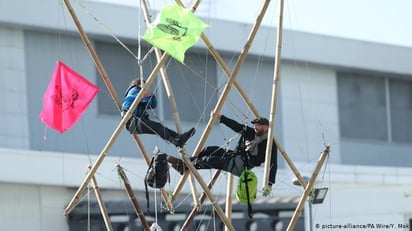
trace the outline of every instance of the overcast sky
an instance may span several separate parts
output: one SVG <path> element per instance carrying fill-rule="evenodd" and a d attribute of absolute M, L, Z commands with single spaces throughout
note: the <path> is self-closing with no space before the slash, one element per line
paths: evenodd
<path fill-rule="evenodd" d="M 363 40 L 412 47 L 412 0 L 284 0 L 284 28 L 289 29 Z M 224 19 L 253 23 L 260 9 L 263 4 L 263 0 L 202 0 L 200 5 L 196 14 L 205 17 L 214 17 Z M 277 25 L 278 17 L 278 1 L 271 0 L 270 3 L 270 8 L 265 16 L 264 25 Z M 149 5 L 155 9 L 160 9 L 164 6 L 173 5 L 176 3 L 172 0 L 149 0 Z M 95 0 L 129 5 L 138 7 L 139 0 Z M 181 0 L 186 4 L 193 2 L 195 0 Z"/>

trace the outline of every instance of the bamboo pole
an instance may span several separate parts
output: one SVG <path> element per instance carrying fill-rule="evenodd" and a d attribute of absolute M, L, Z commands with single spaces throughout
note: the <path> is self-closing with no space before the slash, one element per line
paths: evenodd
<path fill-rule="evenodd" d="M 116 166 L 119 175 L 125 187 L 126 191 L 133 206 L 135 210 L 136 214 L 140 220 L 145 230 L 148 231 L 150 230 L 150 227 L 139 204 L 137 199 L 133 191 L 129 181 L 125 173 L 122 168 L 118 163 Z"/>
<path fill-rule="evenodd" d="M 176 102 L 174 96 L 167 73 L 165 69 L 164 65 L 161 66 L 160 72 L 166 91 L 167 94 L 172 107 L 173 116 L 175 121 L 177 130 L 179 134 L 182 134 L 182 128 Z M 199 200 L 198 195 L 193 177 L 190 176 L 190 182 L 193 200 L 194 201 L 195 207 L 199 207 Z M 147 24 L 149 24 L 151 21 L 150 17 L 149 17 L 147 4 L 145 0 L 141 0 L 143 8 L 144 16 Z M 161 51 L 157 48 L 155 47 L 154 51 L 157 59 L 157 61 L 159 61 L 161 57 Z M 185 149 L 179 152 L 187 153 Z M 170 204 L 170 201 L 166 202 Z M 197 3 L 201 2 L 198 0 Z"/>
<path fill-rule="evenodd" d="M 203 179 L 197 171 L 194 166 L 190 159 L 185 155 L 183 155 L 183 160 L 188 168 L 192 174 L 196 179 L 202 188 L 203 188 L 204 192 L 207 196 L 211 202 L 217 213 L 221 219 L 222 221 L 228 229 L 229 230 L 233 231 L 235 230 L 231 222 L 225 215 L 225 214 L 222 209 L 217 202 L 214 196 L 211 192 L 206 184 Z"/>
<path fill-rule="evenodd" d="M 182 226 L 181 230 L 188 230 L 188 227 L 193 220 L 195 216 L 199 213 L 199 208 L 195 207 L 194 207 Z M 210 189 L 211 189 L 217 180 L 222 170 L 216 170 L 215 174 L 212 177 L 207 186 L 209 190 Z M 200 204 L 203 204 L 207 196 L 205 192 L 203 192 L 199 199 L 200 200 Z"/>
<path fill-rule="evenodd" d="M 229 79 L 232 74 L 229 69 L 223 60 L 223 59 L 216 50 L 205 34 L 202 31 L 201 38 L 210 52 L 222 69 Z M 305 181 L 293 163 L 277 138 L 274 136 L 273 138 L 280 153 L 291 170 L 295 175 L 302 186 L 306 188 L 306 183 Z M 260 117 L 259 112 L 251 101 L 238 82 L 234 79 L 233 83 L 235 87 L 245 102 L 252 111 L 256 117 Z M 179 192 L 179 188 L 177 188 L 173 194 L 173 199 L 175 199 Z M 184 184 L 186 175 L 184 175 L 179 184 Z M 176 0 L 176 3 L 181 6 L 184 6 L 180 0 Z M 193 155 L 197 155 L 196 149 Z M 265 167 L 265 172 L 269 168 Z M 216 175 L 212 176 L 215 177 Z"/>
<path fill-rule="evenodd" d="M 274 135 L 274 140 L 278 149 L 280 153 L 291 170 L 295 175 L 300 183 L 304 188 L 306 185 L 306 183 L 301 175 L 293 163 L 277 138 Z M 223 70 L 228 78 L 229 77 L 231 76 L 231 71 L 230 73 L 229 69 L 219 54 L 208 39 L 203 33 L 201 37 L 203 41 L 217 62 Z M 244 101 L 248 106 L 257 118 L 261 116 L 260 115 L 258 111 L 252 102 L 237 81 L 235 80 L 233 83 L 236 89 Z"/>
<path fill-rule="evenodd" d="M 255 37 L 259 27 L 263 19 L 263 17 L 268 7 L 270 1 L 266 0 L 262 8 L 250 33 L 246 43 L 238 59 L 233 72 L 232 73 L 213 111 L 213 113 L 194 151 L 194 155 L 197 155 L 199 153 L 211 131 L 217 119 L 217 115 L 220 114 L 221 110 L 223 106 L 224 102 L 227 98 L 234 81 L 236 78 L 244 61 L 246 58 L 251 45 Z M 188 176 L 188 171 L 182 177 L 180 181 L 173 194 L 174 198 L 179 194 L 184 183 Z"/>
<path fill-rule="evenodd" d="M 232 217 L 232 203 L 233 185 L 233 174 L 229 173 L 228 176 L 227 188 L 226 195 L 226 202 L 225 211 L 226 215 L 230 221 Z M 225 227 L 225 231 L 228 231 L 228 227 Z"/>
<path fill-rule="evenodd" d="M 312 175 L 310 179 L 308 184 L 307 184 L 296 209 L 287 228 L 287 231 L 293 231 L 296 224 L 298 218 L 302 211 L 305 202 L 310 194 L 315 183 L 319 172 L 330 151 L 330 145 L 327 145 L 325 149 L 323 151 Z"/>
<path fill-rule="evenodd" d="M 196 209 L 200 209 L 201 202 L 200 201 L 198 197 L 197 188 L 196 190 L 194 178 L 190 173 L 189 178 L 190 183 L 192 194 L 192 195 L 194 203 L 194 208 Z M 193 5 L 191 12 L 195 12 L 201 1 L 200 0 L 196 0 L 194 4 Z M 186 155 L 186 151 L 184 149 L 184 153 L 180 152 L 181 154 Z"/>
<path fill-rule="evenodd" d="M 229 79 L 232 74 L 222 58 L 213 46 L 205 34 L 202 31 L 201 38 L 204 43 L 210 52 L 224 72 Z M 274 135 L 274 140 L 278 149 L 280 153 L 291 170 L 295 175 L 303 187 L 307 186 L 305 181 L 293 163 L 277 138 Z M 256 117 L 261 117 L 257 109 L 247 95 L 240 85 L 237 80 L 234 80 L 233 83 L 236 89 L 248 107 L 249 107 Z M 177 4 L 183 6 L 180 0 L 176 0 Z"/>
<path fill-rule="evenodd" d="M 92 57 L 93 60 L 96 66 L 98 71 L 102 77 L 107 86 L 109 90 L 109 92 L 119 111 L 120 113 L 120 103 L 113 87 L 110 83 L 110 81 L 106 72 L 104 68 L 92 46 L 89 40 L 87 35 L 81 25 L 79 20 L 72 7 L 69 0 L 64 0 L 66 6 L 68 10 L 71 15 L 74 22 L 79 32 L 81 38 L 87 49 Z"/>
<path fill-rule="evenodd" d="M 267 140 L 273 140 L 275 131 L 275 118 L 277 102 L 278 88 L 281 60 L 282 37 L 283 23 L 283 10 L 284 2 L 283 0 L 279 0 L 279 17 L 277 31 L 277 42 L 275 58 L 274 72 L 272 92 L 272 97 L 269 122 L 268 136 Z M 263 184 L 262 188 L 265 196 L 270 190 L 268 187 L 269 176 L 269 172 L 271 165 L 271 160 L 272 146 L 273 142 L 267 142 L 266 147 L 266 152 L 264 166 Z"/>
<path fill-rule="evenodd" d="M 113 86 L 110 81 L 104 68 L 89 39 L 83 28 L 80 23 L 77 16 L 74 11 L 71 5 L 69 0 L 64 0 L 67 8 L 72 17 L 73 21 L 74 21 L 77 28 L 80 36 L 84 44 L 92 58 L 95 64 L 97 69 L 103 80 L 119 112 L 121 111 L 121 104 L 117 96 Z M 144 157 L 147 163 L 150 163 L 150 158 L 149 158 L 145 149 L 140 139 L 137 134 L 133 134 L 134 137 L 137 143 L 139 148 L 144 155 Z"/>
<path fill-rule="evenodd" d="M 125 125 L 132 115 L 132 111 L 134 111 L 142 98 L 143 98 L 144 92 L 146 92 L 154 80 L 160 69 L 160 66 L 164 64 L 168 56 L 165 52 L 160 60 L 153 70 L 151 74 L 146 81 L 146 84 L 142 88 L 142 89 L 136 97 L 129 110 L 128 110 L 111 136 L 95 162 L 77 191 L 65 210 L 65 216 L 73 209 L 75 205 L 78 201 L 81 195 L 84 191 L 89 181 L 90 183 L 91 178 L 95 173 L 102 162 L 105 156 L 106 156 Z"/>
<path fill-rule="evenodd" d="M 93 60 L 95 64 L 98 71 L 103 79 L 108 90 L 118 110 L 121 111 L 120 102 L 116 94 L 113 86 L 110 81 L 104 68 L 89 39 L 83 28 L 69 1 L 70 0 L 65 0 L 65 4 L 68 10 L 71 15 L 74 22 L 79 32 L 81 38 Z M 137 134 L 132 134 L 138 146 L 142 153 L 147 165 L 149 165 L 151 160 L 149 156 L 146 151 L 142 142 Z M 171 203 L 168 199 L 168 196 L 165 190 L 162 187 L 161 192 L 163 197 L 169 211 L 173 212 L 173 207 Z"/>
<path fill-rule="evenodd" d="M 164 65 L 162 65 L 160 69 L 160 74 L 165 87 L 166 93 L 170 102 L 172 107 L 172 111 L 178 133 L 181 134 L 182 132 L 182 128 L 180 118 L 177 107 L 175 99 L 172 88 L 171 88 L 169 79 Z M 146 0 L 141 0 L 142 8 L 144 17 L 147 25 L 148 25 L 152 22 L 150 17 Z M 162 53 L 158 48 L 154 47 L 155 54 L 158 62 L 160 60 Z"/>
<path fill-rule="evenodd" d="M 73 21 L 74 21 L 77 28 L 80 36 L 85 46 L 92 58 L 95 64 L 97 69 L 103 80 L 119 112 L 121 111 L 121 104 L 117 96 L 113 86 L 110 81 L 104 68 L 89 39 L 83 28 L 80 23 L 77 16 L 74 11 L 69 1 L 70 0 L 64 0 L 67 8 L 72 17 Z M 133 135 L 138 145 L 141 150 L 145 155 L 145 157 L 147 156 L 147 152 L 146 152 L 142 143 L 140 139 L 137 135 Z M 145 158 L 146 162 L 150 163 L 150 158 Z"/>
<path fill-rule="evenodd" d="M 172 113 L 176 124 L 176 128 L 179 134 L 182 134 L 183 131 L 180 118 L 178 111 L 177 106 L 171 85 L 164 65 L 162 65 L 160 69 L 160 74 L 165 87 L 166 93 L 167 95 L 172 108 Z M 151 18 L 150 18 L 148 9 L 147 2 L 146 0 L 141 0 L 143 13 L 145 20 L 147 25 L 151 23 Z M 199 200 L 197 196 L 197 190 L 196 190 L 193 178 L 191 176 L 191 182 L 190 180 L 191 186 L 193 199 L 196 207 L 200 206 L 199 204 Z M 162 53 L 158 48 L 154 47 L 154 49 L 157 61 L 159 61 L 161 58 Z M 164 201 L 168 204 L 168 208 L 172 208 L 172 206 L 171 201 L 167 200 Z M 166 199 L 168 198 L 167 195 L 163 195 L 163 198 Z M 162 194 L 166 192 L 162 191 Z"/>
<path fill-rule="evenodd" d="M 107 230 L 109 231 L 113 231 L 113 229 L 108 213 L 105 205 L 98 185 L 95 177 L 93 175 L 92 180 L 92 186 L 93 186 L 97 201 L 99 205 L 100 210 L 103 217 L 104 222 Z M 92 166 L 87 167 L 90 169 L 91 167 Z"/>

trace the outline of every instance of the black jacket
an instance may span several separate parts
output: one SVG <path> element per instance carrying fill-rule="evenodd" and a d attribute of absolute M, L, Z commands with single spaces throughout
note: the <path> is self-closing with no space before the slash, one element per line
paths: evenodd
<path fill-rule="evenodd" d="M 221 122 L 234 131 L 238 133 L 243 133 L 241 139 L 245 138 L 244 139 L 248 141 L 252 141 L 255 137 L 255 133 L 254 128 L 241 124 L 221 114 L 220 120 L 220 124 Z M 258 148 L 257 155 L 248 155 L 251 164 L 255 166 L 259 166 L 266 161 L 265 160 L 267 140 L 265 140 L 258 144 Z M 269 175 L 269 183 L 270 185 L 274 184 L 276 179 L 277 165 L 277 146 L 273 140 L 272 146 L 271 161 Z M 244 147 L 237 147 L 237 151 L 238 150 Z"/>

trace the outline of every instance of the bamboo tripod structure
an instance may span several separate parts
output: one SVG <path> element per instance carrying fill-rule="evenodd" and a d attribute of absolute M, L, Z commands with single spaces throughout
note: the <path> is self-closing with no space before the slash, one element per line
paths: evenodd
<path fill-rule="evenodd" d="M 94 175 L 105 157 L 119 135 L 121 130 L 125 126 L 126 122 L 130 119 L 131 115 L 130 111 L 134 111 L 143 96 L 143 94 L 152 83 L 155 77 L 158 73 L 164 64 L 168 57 L 168 54 L 163 54 L 151 74 L 148 78 L 145 85 L 142 87 L 142 91 L 138 94 L 135 100 L 132 104 L 129 110 L 122 119 L 110 138 L 106 145 L 103 149 L 81 185 L 70 202 L 65 211 L 66 215 L 72 210 L 79 201 L 80 196 L 84 191 L 87 184 L 91 179 Z M 215 208 L 218 212 L 225 224 L 233 230 L 234 229 L 229 220 L 225 217 L 223 212 L 219 206 L 215 203 Z M 75 21 L 78 28 L 81 28 L 76 16 L 68 0 L 65 0 L 65 3 Z M 91 48 L 91 46 L 88 46 L 93 56 L 95 61 L 98 60 L 97 55 L 94 57 L 95 52 Z M 196 172 L 194 174 L 198 181 L 202 182 L 201 176 Z M 83 29 L 82 36 L 82 40 L 87 41 Z M 189 170 L 196 171 L 193 165 L 192 166 L 190 162 Z M 209 192 L 209 198 L 213 198 L 213 195 Z M 180 150 L 181 154 L 183 152 Z M 186 158 L 186 162 L 188 161 Z"/>
<path fill-rule="evenodd" d="M 222 57 L 219 54 L 205 35 L 206 34 L 202 33 L 201 38 L 210 52 L 224 72 L 229 79 L 232 74 L 227 66 L 224 62 Z M 279 151 L 288 165 L 296 176 L 301 185 L 305 187 L 306 183 L 284 149 L 282 147 L 280 143 L 275 136 L 273 138 Z M 240 95 L 245 102 L 257 118 L 261 116 L 258 111 L 239 84 L 235 78 L 233 84 Z M 276 66 L 275 77 L 275 86 L 277 86 L 279 72 L 281 39 L 281 35 L 278 35 L 278 49 L 276 60 L 279 60 L 279 62 Z M 283 7 L 283 0 L 280 7 L 279 6 L 280 11 L 280 15 L 279 24 L 278 28 L 282 28 L 282 20 L 281 22 Z M 179 187 L 175 191 L 173 196 L 176 197 L 179 192 Z M 176 0 L 176 3 L 181 6 L 184 6 L 180 0 Z M 278 29 L 278 34 L 282 31 Z M 210 122 L 208 128 L 209 128 L 211 123 Z M 196 156 L 196 151 L 194 153 Z M 267 182 L 264 184 L 267 185 Z M 202 144 L 199 145 L 202 146 Z M 184 181 L 184 179 L 181 180 Z"/>
<path fill-rule="evenodd" d="M 283 0 L 279 0 L 279 19 L 277 37 L 277 45 L 274 75 L 274 84 L 272 96 L 272 102 L 270 123 L 269 132 L 271 132 L 270 139 L 274 139 L 277 147 L 287 164 L 295 175 L 302 186 L 306 188 L 306 183 L 305 181 L 277 139 L 271 131 L 274 124 L 274 120 L 277 98 L 277 89 L 279 76 L 282 38 L 283 22 Z M 205 35 L 202 32 L 201 38 L 212 55 L 221 67 L 229 79 L 232 75 L 224 61 Z M 242 98 L 252 111 L 257 118 L 260 117 L 259 113 L 256 108 L 251 102 L 236 80 L 236 78 L 233 83 Z M 229 178 L 227 191 L 226 210 L 226 214 L 230 219 L 231 204 L 231 200 L 229 200 L 232 190 L 232 184 L 233 177 L 229 173 Z M 266 155 L 265 168 L 264 183 L 263 187 L 264 191 L 268 184 L 268 174 L 269 168 L 268 163 L 270 162 L 269 155 L 272 143 L 268 141 L 268 146 Z M 196 214 L 196 209 L 193 209 L 190 215 L 187 219 L 181 230 L 185 230 L 192 218 Z M 179 187 L 174 191 L 173 197 L 176 197 L 179 192 Z M 216 171 L 216 172 L 212 179 L 217 178 L 221 171 Z M 176 0 L 177 5 L 184 6 L 180 0 Z M 203 197 L 201 197 L 201 203 L 203 203 Z M 212 180 L 210 184 L 214 184 L 214 181 Z M 180 181 L 184 183 L 184 178 Z M 197 154 L 195 150 L 194 155 Z"/>
<path fill-rule="evenodd" d="M 209 51 L 215 59 L 218 64 L 222 69 L 227 77 L 233 76 L 228 67 L 225 63 L 222 58 L 212 44 L 208 39 L 204 33 L 202 33 L 201 36 L 202 41 L 204 42 Z M 279 151 L 284 158 L 287 164 L 295 175 L 303 187 L 307 184 L 297 169 L 292 162 L 276 137 L 273 138 Z M 233 79 L 233 84 L 240 95 L 247 105 L 251 110 L 257 118 L 261 116 L 258 111 L 239 84 L 236 79 Z M 181 190 L 177 187 L 173 195 L 174 197 L 178 195 Z M 280 9 L 280 18 L 282 17 L 283 5 L 283 0 Z M 204 142 L 204 139 L 202 139 L 197 146 L 203 146 Z M 180 0 L 176 0 L 176 3 L 181 6 L 183 6 L 183 4 Z M 207 128 L 211 129 L 213 123 L 209 122 Z M 280 61 L 280 49 L 277 55 L 279 56 L 275 58 Z M 281 44 L 281 38 L 278 43 L 278 49 Z M 194 150 L 194 156 L 200 150 Z M 279 20 L 280 28 L 283 21 Z M 280 71 L 276 71 L 277 75 L 275 77 L 276 79 Z M 208 133 L 202 135 L 202 138 L 208 135 Z M 266 1 L 265 3 L 266 5 L 270 2 Z M 278 34 L 282 32 L 278 30 Z M 186 179 L 184 178 L 181 180 L 183 181 Z M 279 67 L 276 69 L 279 70 Z"/>
<path fill-rule="evenodd" d="M 270 1 L 266 0 L 260 11 L 255 23 L 250 33 L 246 42 L 238 59 L 234 68 L 234 71 L 230 74 L 229 79 L 225 86 L 215 107 L 213 110 L 212 115 L 209 121 L 206 126 L 206 128 L 203 132 L 199 141 L 193 152 L 193 156 L 198 155 L 203 147 L 213 127 L 217 120 L 217 115 L 220 114 L 221 110 L 223 107 L 224 103 L 228 96 L 234 81 L 235 81 L 239 72 L 241 67 L 246 59 L 248 52 L 254 39 L 263 19 L 263 17 L 268 7 Z M 183 176 L 177 187 L 173 194 L 174 198 L 179 194 L 182 187 L 188 175 L 187 171 Z"/>
<path fill-rule="evenodd" d="M 213 56 L 224 71 L 229 80 L 216 106 L 206 128 L 192 155 L 195 156 L 199 153 L 212 129 L 212 125 L 216 122 L 216 115 L 219 114 L 233 84 L 256 117 L 259 117 L 257 110 L 245 94 L 236 80 L 237 75 L 244 61 L 265 13 L 270 1 L 266 0 L 264 4 L 253 28 L 232 73 L 228 69 L 223 60 L 213 47 L 204 34 L 202 33 L 201 37 L 204 42 Z M 80 196 L 83 192 L 87 183 L 93 178 L 96 171 L 118 136 L 127 121 L 132 116 L 129 112 L 134 110 L 141 99 L 143 95 L 139 94 L 136 98 L 131 107 L 115 130 L 93 166 L 66 209 L 64 214 L 68 214 L 79 200 Z M 83 40 L 94 60 L 98 70 L 102 76 L 118 108 L 120 104 L 109 81 L 106 73 L 91 45 L 70 5 L 69 0 L 64 1 L 76 24 Z M 206 185 L 190 161 L 186 156 L 184 151 L 181 150 L 182 158 L 188 167 L 190 171 L 197 180 L 204 190 L 204 194 L 209 198 L 228 229 L 233 230 L 229 220 L 220 207 L 215 205 L 215 201 L 213 195 L 209 190 L 209 185 Z M 160 72 L 165 82 L 167 82 L 167 76 L 163 66 L 168 57 L 167 53 L 162 55 L 158 50 L 156 53 L 158 59 L 158 63 L 148 78 L 143 89 L 146 90 L 152 83 L 156 75 Z M 272 137 L 276 143 L 278 148 L 288 165 L 295 174 L 302 186 L 306 187 L 306 183 L 295 167 L 278 141 L 272 132 Z M 174 199 L 179 195 L 182 186 L 190 173 L 185 173 L 180 182 L 173 195 Z M 138 136 L 134 135 L 137 143 L 142 152 L 147 163 L 149 164 L 150 160 Z M 271 116 L 270 127 L 273 127 L 274 110 L 271 110 Z M 176 110 L 174 110 L 175 121 L 179 121 L 179 117 Z M 169 98 L 174 98 L 170 88 L 168 94 Z M 167 196 L 163 190 L 162 195 L 167 203 Z M 265 180 L 264 187 L 267 186 L 267 177 L 265 174 Z M 197 8 L 198 0 L 193 8 L 193 12 Z M 178 130 L 181 130 L 180 122 L 177 122 Z M 175 0 L 179 5 L 183 5 L 179 0 Z M 221 171 L 217 171 L 214 176 L 218 176 Z M 278 36 L 278 43 L 282 40 Z M 275 72 L 278 72 L 279 68 L 275 68 Z M 172 204 L 167 204 L 170 209 Z M 272 100 L 272 107 L 275 108 L 273 105 L 274 100 Z M 148 20 L 148 15 L 144 15 Z M 196 204 L 198 200 L 194 198 Z M 227 209 L 232 207 L 227 205 Z M 210 186 L 212 187 L 214 181 Z M 169 84 L 164 85 L 169 86 Z"/>

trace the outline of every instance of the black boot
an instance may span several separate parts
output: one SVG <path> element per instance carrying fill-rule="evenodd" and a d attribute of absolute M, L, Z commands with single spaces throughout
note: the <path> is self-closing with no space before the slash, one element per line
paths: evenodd
<path fill-rule="evenodd" d="M 182 175 L 183 175 L 186 169 L 186 165 L 185 164 L 182 160 L 169 155 L 167 156 L 167 160 L 171 165 L 172 167 Z"/>
<path fill-rule="evenodd" d="M 180 148 L 184 146 L 189 139 L 190 138 L 194 135 L 196 131 L 195 128 L 194 128 L 190 129 L 190 130 L 186 132 L 181 135 L 180 136 L 177 142 L 175 143 L 176 147 L 180 147 Z"/>

